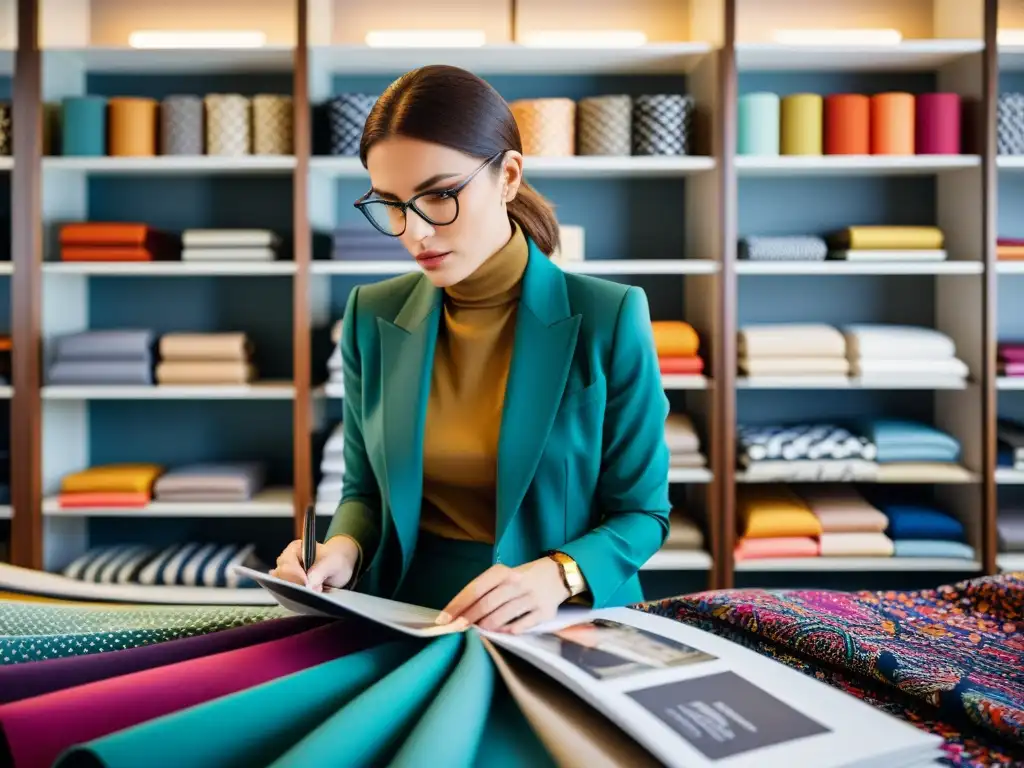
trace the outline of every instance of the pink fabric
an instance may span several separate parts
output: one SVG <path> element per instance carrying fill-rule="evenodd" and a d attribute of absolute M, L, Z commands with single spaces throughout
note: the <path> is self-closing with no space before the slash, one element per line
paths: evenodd
<path fill-rule="evenodd" d="M 1010 377 L 1024 376 L 1024 361 L 1019 362 L 1007 362 L 1001 364 L 1001 374 Z"/>
<path fill-rule="evenodd" d="M 1024 238 L 997 238 L 997 245 L 1014 246 L 1024 246 Z"/>
<path fill-rule="evenodd" d="M 960 96 L 955 93 L 924 93 L 917 95 L 915 102 L 916 109 L 915 122 L 915 153 L 920 154 L 959 154 L 961 139 L 960 112 Z"/>
<path fill-rule="evenodd" d="M 997 345 L 999 359 L 1011 362 L 1024 362 L 1024 343 L 1016 342 L 1004 342 Z"/>
<path fill-rule="evenodd" d="M 803 488 L 798 492 L 820 522 L 824 533 L 837 533 L 880 532 L 885 531 L 888 525 L 888 519 L 885 514 L 873 506 L 854 490 L 846 486 L 837 486 L 823 485 Z"/>
<path fill-rule="evenodd" d="M 819 545 L 817 539 L 808 537 L 781 537 L 777 538 L 768 538 L 740 539 L 737 544 L 734 555 L 736 560 L 801 557 L 815 557 L 819 555 Z"/>

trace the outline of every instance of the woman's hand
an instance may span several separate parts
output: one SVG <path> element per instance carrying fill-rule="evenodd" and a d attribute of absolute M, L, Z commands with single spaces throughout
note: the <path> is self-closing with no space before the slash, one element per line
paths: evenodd
<path fill-rule="evenodd" d="M 276 567 L 269 574 L 275 577 L 287 581 L 306 586 L 315 591 L 321 591 L 325 585 L 329 587 L 344 588 L 351 580 L 358 562 L 359 552 L 357 544 L 351 537 L 342 535 L 330 538 L 326 543 L 317 543 L 315 561 L 308 573 L 304 572 L 300 559 L 302 540 L 292 541 L 277 559 Z"/>
<path fill-rule="evenodd" d="M 569 598 L 570 594 L 562 578 L 559 565 L 553 559 L 545 557 L 515 568 L 495 564 L 467 585 L 445 608 L 437 622 L 443 624 L 459 618 L 484 630 L 518 634 L 543 622 L 555 618 L 559 606 Z"/>

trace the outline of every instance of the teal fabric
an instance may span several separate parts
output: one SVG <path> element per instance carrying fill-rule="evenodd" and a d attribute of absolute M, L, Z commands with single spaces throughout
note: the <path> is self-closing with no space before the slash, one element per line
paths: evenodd
<path fill-rule="evenodd" d="M 490 561 L 516 567 L 557 549 L 575 558 L 587 579 L 595 608 L 634 603 L 643 599 L 637 572 L 642 564 L 660 549 L 668 533 L 668 449 L 663 436 L 669 403 L 663 390 L 646 297 L 641 289 L 584 275 L 564 273 L 530 242 L 528 264 L 524 275 L 498 447 L 496 539 Z M 423 472 L 423 428 L 436 339 L 440 322 L 443 291 L 417 273 L 354 288 L 345 309 L 341 345 L 345 385 L 344 422 L 345 494 L 326 536 L 349 534 L 361 543 L 365 557 L 356 590 L 392 597 L 413 563 L 417 547 Z"/>

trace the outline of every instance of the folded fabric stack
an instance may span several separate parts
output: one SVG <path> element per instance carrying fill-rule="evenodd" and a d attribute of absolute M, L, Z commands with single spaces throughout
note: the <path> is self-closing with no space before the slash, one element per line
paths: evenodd
<path fill-rule="evenodd" d="M 152 330 L 109 330 L 87 331 L 56 338 L 54 357 L 47 371 L 47 384 L 55 385 L 153 385 L 153 349 L 155 336 Z"/>
<path fill-rule="evenodd" d="M 263 229 L 188 229 L 183 232 L 182 239 L 183 248 L 181 256 L 183 261 L 211 262 L 228 261 L 274 261 L 277 257 L 277 249 L 280 244 L 280 239 L 274 231 Z"/>
<path fill-rule="evenodd" d="M 749 481 L 871 481 L 877 477 L 876 449 L 872 441 L 843 427 L 827 423 L 821 424 L 771 425 L 737 425 L 738 454 L 738 464 Z"/>
<path fill-rule="evenodd" d="M 739 486 L 736 491 L 737 541 L 734 554 L 737 561 L 753 559 L 815 557 L 820 554 L 819 539 L 822 532 L 821 523 L 805 502 L 790 489 L 782 485 L 761 485 L 757 486 Z"/>
<path fill-rule="evenodd" d="M 328 397 L 344 397 L 344 386 L 342 357 L 340 341 L 342 320 L 338 320 L 332 328 L 331 337 L 335 346 L 327 362 L 328 379 L 325 385 L 325 390 Z"/>
<path fill-rule="evenodd" d="M 701 452 L 700 440 L 691 418 L 687 414 L 675 413 L 670 413 L 666 419 L 665 430 L 665 437 L 670 453 L 670 468 L 689 468 L 704 467 L 706 463 L 706 458 Z"/>
<path fill-rule="evenodd" d="M 248 501 L 264 487 L 266 468 L 261 462 L 230 462 L 226 463 L 188 465 L 169 470 L 158 478 L 154 485 L 154 496 L 156 501 L 185 503 L 224 503 Z"/>
<path fill-rule="evenodd" d="M 386 236 L 367 224 L 341 226 L 335 229 L 332 236 L 332 248 L 331 259 L 336 260 L 391 261 L 408 261 L 412 257 L 399 238 Z"/>
<path fill-rule="evenodd" d="M 871 556 L 888 557 L 894 554 L 893 542 L 884 534 L 889 519 L 854 489 L 847 485 L 810 485 L 801 487 L 798 494 L 821 524 L 820 553 L 822 557 L 867 557 Z"/>
<path fill-rule="evenodd" d="M 680 508 L 673 508 L 670 514 L 670 528 L 668 536 L 663 546 L 664 549 L 675 551 L 705 551 L 705 539 L 701 528 L 693 518 Z"/>
<path fill-rule="evenodd" d="M 998 375 L 1010 377 L 1024 376 L 1024 342 L 999 342 L 997 346 L 998 362 Z"/>
<path fill-rule="evenodd" d="M 891 384 L 910 385 L 915 384 L 961 386 L 966 382 L 969 372 L 967 365 L 956 357 L 956 345 L 949 336 L 933 329 L 913 326 L 877 324 L 851 324 L 843 328 L 852 375 L 860 378 L 863 383 L 877 385 Z"/>
<path fill-rule="evenodd" d="M 10 335 L 4 334 L 0 334 L 0 385 L 7 385 L 11 382 L 12 370 L 11 368 L 13 347 Z"/>
<path fill-rule="evenodd" d="M 999 509 L 997 520 L 998 543 L 1000 552 L 1017 554 L 1024 553 L 1024 508 Z"/>
<path fill-rule="evenodd" d="M 10 484 L 10 438 L 11 428 L 9 420 L 9 409 L 3 409 L 0 413 L 0 505 L 10 505 L 11 501 Z"/>
<path fill-rule="evenodd" d="M 696 330 L 688 323 L 681 321 L 652 321 L 652 330 L 661 373 L 665 375 L 700 375 L 704 368 L 704 362 L 699 355 L 700 340 Z"/>
<path fill-rule="evenodd" d="M 321 479 L 318 485 L 316 499 L 316 505 L 319 511 L 332 514 L 341 501 L 343 488 L 343 479 L 345 466 L 344 457 L 344 438 L 343 423 L 337 423 L 324 445 L 320 466 L 321 472 Z"/>
<path fill-rule="evenodd" d="M 966 481 L 971 479 L 970 473 L 958 464 L 962 455 L 960 442 L 954 437 L 930 425 L 907 420 L 881 418 L 865 420 L 860 426 L 860 431 L 877 447 L 878 479 L 884 482 L 932 483 Z"/>
<path fill-rule="evenodd" d="M 251 383 L 257 376 L 251 361 L 252 346 L 245 334 L 240 332 L 222 333 L 169 333 L 161 337 L 159 347 L 161 360 L 156 369 L 157 382 L 162 385 L 241 385 Z"/>
<path fill-rule="evenodd" d="M 80 222 L 63 225 L 59 230 L 60 260 L 74 262 L 145 262 L 178 258 L 180 254 L 180 240 L 172 234 L 156 230 L 143 223 Z"/>
<path fill-rule="evenodd" d="M 792 323 L 788 324 L 761 324 L 744 326 L 738 332 L 737 344 L 739 372 L 751 378 L 785 376 L 804 376 L 845 378 L 849 370 L 844 337 L 837 329 L 829 325 L 814 323 Z"/>
<path fill-rule="evenodd" d="M 58 502 L 62 508 L 142 508 L 149 504 L 152 499 L 153 485 L 164 470 L 162 466 L 151 463 L 116 463 L 93 467 L 66 475 L 61 480 Z"/>
<path fill-rule="evenodd" d="M 174 543 L 159 549 L 143 545 L 112 545 L 93 548 L 64 568 L 62 574 L 67 577 L 94 583 L 151 586 L 180 586 L 222 588 L 251 588 L 259 586 L 247 577 L 237 575 L 234 571 L 235 566 L 243 566 L 265 572 L 268 567 L 257 558 L 254 544 L 231 544 L 196 542 Z"/>
<path fill-rule="evenodd" d="M 997 425 L 997 466 L 1024 472 L 1024 424 L 1005 418 L 999 418 Z"/>
<path fill-rule="evenodd" d="M 828 238 L 830 249 L 828 259 L 862 262 L 887 262 L 892 261 L 931 262 L 947 260 L 947 253 L 944 249 L 944 234 L 939 228 L 932 226 L 852 226 L 831 234 Z"/>
<path fill-rule="evenodd" d="M 1024 260 L 1024 239 L 1016 238 L 998 238 L 996 252 L 997 259 L 1010 261 L 1017 260 Z"/>
<path fill-rule="evenodd" d="M 738 258 L 742 260 L 759 261 L 824 261 L 827 255 L 828 248 L 824 237 L 806 235 L 804 236 L 751 236 L 743 238 L 739 241 Z"/>
<path fill-rule="evenodd" d="M 882 493 L 874 500 L 877 507 L 886 515 L 888 522 L 886 533 L 893 541 L 895 557 L 923 557 L 975 559 L 974 549 L 966 543 L 966 533 L 962 522 L 947 512 L 933 505 L 900 498 L 886 498 Z"/>

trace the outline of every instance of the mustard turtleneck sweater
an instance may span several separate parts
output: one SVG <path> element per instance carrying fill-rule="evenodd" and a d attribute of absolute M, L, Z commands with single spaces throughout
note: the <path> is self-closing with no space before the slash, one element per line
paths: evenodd
<path fill-rule="evenodd" d="M 520 228 L 515 223 L 510 241 L 464 280 L 445 289 L 442 322 L 438 335 L 424 429 L 422 530 L 447 538 L 494 543 L 496 523 L 496 480 L 498 441 L 505 390 L 509 371 L 522 278 L 528 261 L 528 243 Z"/>

